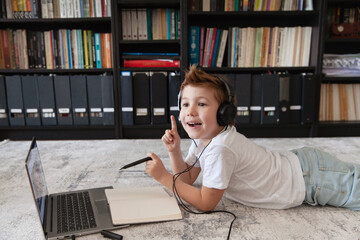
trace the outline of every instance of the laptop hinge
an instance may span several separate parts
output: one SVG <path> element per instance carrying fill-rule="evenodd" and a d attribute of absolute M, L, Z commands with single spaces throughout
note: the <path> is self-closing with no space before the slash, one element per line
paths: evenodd
<path fill-rule="evenodd" d="M 46 196 L 46 209 L 47 213 L 45 214 L 44 225 L 44 233 L 46 237 L 52 232 L 52 223 L 53 205 L 52 207 L 53 198 L 49 196 Z M 48 214 L 50 211 L 50 215 Z"/>

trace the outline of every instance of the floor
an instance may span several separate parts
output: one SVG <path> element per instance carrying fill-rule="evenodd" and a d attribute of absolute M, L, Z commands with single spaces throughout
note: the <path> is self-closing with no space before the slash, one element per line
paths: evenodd
<path fill-rule="evenodd" d="M 111 185 L 115 188 L 122 187 L 156 186 L 160 185 L 144 172 L 144 165 L 140 165 L 122 172 L 118 171 L 124 164 L 144 157 L 148 151 L 154 152 L 162 158 L 166 167 L 170 170 L 169 158 L 160 140 L 90 140 L 86 141 L 38 141 L 38 145 L 43 164 L 49 191 L 51 193 L 63 191 Z M 232 239 L 360 239 L 360 212 L 331 207 L 314 207 L 304 204 L 298 207 L 286 210 L 269 210 L 247 207 L 223 198 L 216 208 L 231 211 L 237 215 L 231 234 Z M 42 230 L 37 216 L 24 165 L 25 158 L 31 141 L 5 141 L 0 143 L 0 239 L 43 239 Z M 129 239 L 226 239 L 232 216 L 220 213 L 209 215 L 196 215 L 183 212 L 183 220 L 162 223 L 158 223 L 134 225 L 114 231 Z M 342 138 L 283 138 L 251 139 L 256 143 L 272 150 L 288 150 L 305 146 L 312 146 L 328 152 L 348 162 L 360 163 L 360 137 Z M 191 140 L 185 139 L 182 143 L 183 154 L 185 156 Z M 103 239 L 99 233 L 78 238 L 81 239 Z M 201 179 L 195 183 L 201 184 Z"/>

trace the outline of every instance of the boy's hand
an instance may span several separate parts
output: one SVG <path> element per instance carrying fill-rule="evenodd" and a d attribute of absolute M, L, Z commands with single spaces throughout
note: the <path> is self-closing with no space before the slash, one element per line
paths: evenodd
<path fill-rule="evenodd" d="M 162 178 L 165 177 L 166 174 L 170 174 L 166 169 L 163 164 L 160 158 L 154 153 L 148 153 L 147 156 L 152 158 L 152 160 L 146 162 L 146 173 L 147 173 L 156 180 L 161 183 Z"/>
<path fill-rule="evenodd" d="M 179 151 L 180 151 L 180 137 L 177 130 L 177 126 L 175 118 L 172 114 L 171 117 L 171 129 L 167 129 L 165 132 L 165 133 L 162 138 L 162 140 L 164 144 L 168 151 L 168 152 Z"/>

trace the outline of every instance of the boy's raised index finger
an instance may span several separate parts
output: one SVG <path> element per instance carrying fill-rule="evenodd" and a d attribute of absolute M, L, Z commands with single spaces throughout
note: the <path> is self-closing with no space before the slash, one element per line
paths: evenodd
<path fill-rule="evenodd" d="M 177 127 L 176 120 L 174 116 L 175 115 L 171 115 L 171 130 L 173 131 L 177 131 Z"/>

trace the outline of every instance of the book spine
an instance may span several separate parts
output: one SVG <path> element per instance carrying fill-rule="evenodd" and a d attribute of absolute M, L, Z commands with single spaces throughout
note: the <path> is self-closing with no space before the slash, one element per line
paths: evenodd
<path fill-rule="evenodd" d="M 93 53 L 92 44 L 93 46 L 92 41 L 92 35 L 93 35 L 91 30 L 87 30 L 87 36 L 88 50 L 89 54 L 88 52 L 89 60 L 89 68 L 93 68 Z"/>
<path fill-rule="evenodd" d="M 105 33 L 104 41 L 104 50 L 105 68 L 112 68 L 112 64 L 111 49 L 111 33 Z"/>
<path fill-rule="evenodd" d="M 221 40 L 219 50 L 218 56 L 216 64 L 216 67 L 222 67 L 223 59 L 225 51 L 228 35 L 228 29 L 227 31 L 226 29 L 222 31 Z"/>
<path fill-rule="evenodd" d="M 89 69 L 89 63 L 88 50 L 87 35 L 87 31 L 85 30 L 83 30 L 83 42 L 84 56 L 85 68 L 88 69 Z"/>
<path fill-rule="evenodd" d="M 196 26 L 191 26 L 190 29 L 188 49 L 189 49 L 189 63 L 192 64 L 199 64 L 199 52 L 200 50 L 199 45 L 200 31 L 200 27 Z"/>
<path fill-rule="evenodd" d="M 210 67 L 215 67 L 216 65 L 217 58 L 218 56 L 220 41 L 222 30 L 220 29 L 218 29 L 216 35 L 214 48 L 213 55 Z"/>
<path fill-rule="evenodd" d="M 86 68 L 85 67 L 84 54 L 83 39 L 82 35 L 82 31 L 83 30 L 79 29 L 77 31 L 77 37 L 79 41 L 79 67 L 82 69 Z"/>
<path fill-rule="evenodd" d="M 3 30 L 2 31 L 3 44 L 4 56 L 5 69 L 10 69 L 11 65 L 10 60 L 10 50 L 8 38 L 8 31 L 5 29 Z"/>
<path fill-rule="evenodd" d="M 207 65 L 209 67 L 211 67 L 211 63 L 213 55 L 215 43 L 216 36 L 217 32 L 217 28 L 214 28 L 213 31 L 211 38 L 211 42 L 209 54 L 209 57 Z"/>
<path fill-rule="evenodd" d="M 71 40 L 71 33 L 69 29 L 67 31 L 66 29 L 67 39 L 68 49 L 69 65 L 69 69 L 73 69 L 73 59 L 72 55 Z"/>
<path fill-rule="evenodd" d="M 95 38 L 95 43 L 96 59 L 96 68 L 102 68 L 101 55 L 100 37 L 100 36 L 99 32 L 94 34 Z"/>

